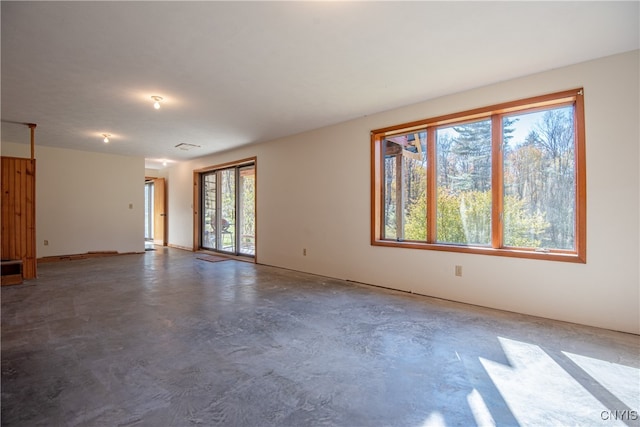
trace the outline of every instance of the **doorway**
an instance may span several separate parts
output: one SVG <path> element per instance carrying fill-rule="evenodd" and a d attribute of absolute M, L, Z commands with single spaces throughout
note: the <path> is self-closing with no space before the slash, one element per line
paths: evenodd
<path fill-rule="evenodd" d="M 199 174 L 200 184 L 200 201 L 199 248 L 233 255 L 255 257 L 255 213 L 256 173 L 255 162 L 229 166 L 206 171 Z"/>
<path fill-rule="evenodd" d="M 154 186 L 153 181 L 147 178 L 145 181 L 145 227 L 145 234 L 144 232 L 145 240 L 145 250 L 153 250 L 154 245 L 153 242 L 153 204 L 154 200 L 153 196 Z"/>
<path fill-rule="evenodd" d="M 166 209 L 165 182 L 165 178 L 145 178 L 145 250 L 153 250 L 155 245 L 167 246 L 166 231 Z"/>

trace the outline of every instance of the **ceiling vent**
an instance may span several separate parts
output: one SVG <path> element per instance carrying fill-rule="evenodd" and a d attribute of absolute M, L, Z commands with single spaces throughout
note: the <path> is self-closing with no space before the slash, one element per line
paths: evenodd
<path fill-rule="evenodd" d="M 192 150 L 190 149 L 201 148 L 199 147 L 201 146 L 192 144 L 186 143 L 180 143 L 176 145 L 175 148 L 179 148 L 180 150 L 187 151 Z"/>

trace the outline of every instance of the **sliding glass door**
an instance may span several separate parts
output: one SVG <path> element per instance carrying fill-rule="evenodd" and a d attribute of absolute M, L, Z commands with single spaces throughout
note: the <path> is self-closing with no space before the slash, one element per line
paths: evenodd
<path fill-rule="evenodd" d="M 200 226 L 201 234 L 201 247 L 207 249 L 235 255 L 246 255 L 253 256 L 255 252 L 255 164 L 250 164 L 225 168 L 206 172 L 201 174 L 201 222 Z"/>

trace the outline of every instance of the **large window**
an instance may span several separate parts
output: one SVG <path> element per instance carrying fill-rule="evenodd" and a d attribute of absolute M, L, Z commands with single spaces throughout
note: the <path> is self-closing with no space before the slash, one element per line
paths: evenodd
<path fill-rule="evenodd" d="M 465 252 L 579 262 L 586 262 L 586 211 L 583 90 L 577 89 L 424 120 L 372 131 L 372 245 L 378 245 Z"/>

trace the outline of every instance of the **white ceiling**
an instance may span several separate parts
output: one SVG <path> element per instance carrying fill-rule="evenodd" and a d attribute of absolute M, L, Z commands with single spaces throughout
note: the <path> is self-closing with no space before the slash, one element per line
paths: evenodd
<path fill-rule="evenodd" d="M 37 123 L 35 144 L 145 157 L 148 167 L 160 167 L 157 158 L 178 161 L 309 130 L 467 89 L 638 48 L 639 44 L 639 2 L 163 2 L 1 2 L 1 97 L 2 141 L 29 143 L 29 129 L 11 122 Z M 151 95 L 165 97 L 161 110 L 153 110 Z M 181 142 L 201 146 L 186 152 L 174 147 Z M 103 144 L 101 133 L 111 133 L 111 143 Z"/>

